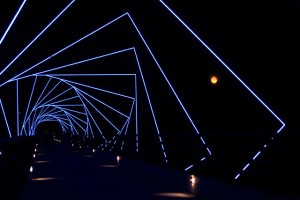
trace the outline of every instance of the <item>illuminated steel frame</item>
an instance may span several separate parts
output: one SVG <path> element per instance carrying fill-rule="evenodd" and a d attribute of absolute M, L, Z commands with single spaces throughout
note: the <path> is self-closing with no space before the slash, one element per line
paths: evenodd
<path fill-rule="evenodd" d="M 207 156 L 211 156 L 212 153 L 197 128 L 161 67 L 136 24 L 128 12 L 126 12 L 75 41 L 23 71 L 15 75 L 11 79 L 7 80 L 0 84 L 0 88 L 10 82 L 16 82 L 17 132 L 15 136 L 11 133 L 6 116 L 4 107 L 0 98 L 0 103 L 2 111 L 8 131 L 9 137 L 20 136 L 24 135 L 29 136 L 33 136 L 38 125 L 43 122 L 52 121 L 58 122 L 64 132 L 69 128 L 74 135 L 79 135 L 84 132 L 83 137 L 95 137 L 95 128 L 101 136 L 104 142 L 100 145 L 104 151 L 107 147 L 113 148 L 122 134 L 126 136 L 128 126 L 130 122 L 135 123 L 135 148 L 137 153 L 139 150 L 139 132 L 137 111 L 138 107 L 137 82 L 137 76 L 141 77 L 143 89 L 146 93 L 148 103 L 150 107 L 161 149 L 165 162 L 168 162 L 167 151 L 164 146 L 164 142 L 158 125 L 156 121 L 155 111 L 152 106 L 151 99 L 135 47 L 131 47 L 83 60 L 78 61 L 35 73 L 30 73 L 31 70 L 51 59 L 108 26 L 121 19 L 127 17 L 135 29 L 139 36 L 165 80 L 184 113 L 193 127 L 208 155 L 199 155 L 199 162 L 204 161 Z M 137 73 L 131 74 L 63 74 L 55 73 L 55 71 L 65 68 L 74 66 L 79 67 L 83 63 L 126 52 L 133 51 L 138 68 Z M 99 77 L 108 76 L 112 77 L 123 76 L 134 79 L 135 84 L 131 86 L 135 91 L 135 96 L 129 96 L 75 81 L 72 81 L 68 78 L 77 76 L 80 77 L 87 77 L 94 76 Z M 204 42 L 188 25 L 184 22 L 161 0 L 161 4 L 207 49 L 255 98 L 282 124 L 277 133 L 280 133 L 284 127 L 285 123 L 236 75 Z M 82 88 L 88 88 L 93 90 L 108 93 L 123 98 L 129 99 L 131 102 L 130 112 L 124 113 L 97 98 Z M 26 79 L 31 79 L 34 78 L 30 97 L 23 121 L 20 123 L 19 110 L 19 81 Z M 3 77 L 4 72 L 29 48 L 66 10 L 68 10 L 75 1 L 73 0 L 12 60 L 8 65 L 4 67 L 0 73 Z M 124 118 L 122 126 L 118 127 L 103 114 L 91 100 L 95 101 L 103 105 Z M 109 138 L 102 132 L 101 127 L 90 110 L 93 109 L 100 115 L 114 128 L 116 132 L 113 137 Z M 33 93 L 36 93 L 35 88 L 36 82 L 41 78 L 48 80 L 42 91 L 39 91 L 39 98 L 32 102 Z M 24 0 L 2 37 L 0 41 L 1 45 L 27 0 Z M 234 178 L 238 179 L 240 176 L 261 153 L 260 149 L 253 157 L 237 174 Z M 51 92 L 62 85 L 68 88 L 58 94 L 54 97 L 47 99 Z M 50 82 L 55 82 L 55 85 L 46 93 L 46 89 Z M 183 169 L 186 171 L 190 170 L 194 165 L 192 164 Z M 124 146 L 124 139 L 121 143 L 121 151 Z M 66 99 L 60 97 L 70 93 Z M 136 118 L 132 119 L 134 113 Z M 266 143 L 263 148 L 267 147 Z M 29 108 L 33 105 L 32 109 Z"/>

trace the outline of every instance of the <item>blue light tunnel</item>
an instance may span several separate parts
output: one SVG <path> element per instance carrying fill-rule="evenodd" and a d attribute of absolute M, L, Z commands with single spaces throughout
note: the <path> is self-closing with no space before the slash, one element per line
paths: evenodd
<path fill-rule="evenodd" d="M 185 171 L 193 169 L 194 165 L 201 163 L 214 154 L 209 143 L 199 129 L 197 124 L 176 91 L 162 67 L 131 14 L 127 11 L 87 32 L 68 44 L 62 44 L 59 48 L 28 66 L 22 66 L 20 71 L 17 61 L 29 52 L 31 48 L 40 45 L 39 40 L 61 20 L 63 24 L 64 15 L 72 12 L 72 6 L 76 5 L 76 0 L 69 2 L 53 20 L 49 23 L 6 65 L 2 66 L 0 74 L 1 78 L 0 89 L 13 88 L 15 100 L 15 112 L 7 117 L 7 112 L 11 106 L 4 93 L 0 93 L 1 114 L 4 116 L 7 134 L 0 137 L 35 136 L 39 125 L 46 122 L 55 122 L 59 124 L 62 133 L 68 132 L 73 136 L 78 136 L 84 139 L 98 139 L 97 147 L 103 151 L 130 152 L 129 154 L 142 154 L 151 157 L 153 153 L 157 156 L 160 162 L 169 163 Z M 82 44 L 90 45 L 92 40 L 97 40 L 99 36 L 108 29 L 116 30 L 125 25 L 128 29 L 129 34 L 135 41 L 128 39 L 126 45 L 114 46 L 107 49 L 99 47 L 99 52 L 88 54 L 85 50 L 80 60 L 77 54 L 72 57 L 72 53 L 80 50 Z M 208 52 L 226 68 L 233 76 L 278 121 L 281 127 L 275 133 L 281 132 L 285 124 L 253 90 L 248 86 L 205 44 L 203 40 L 162 1 L 160 1 L 167 13 L 171 13 L 174 18 L 206 48 Z M 235 170 L 234 179 L 238 179 L 249 167 L 267 146 L 267 142 L 251 156 L 246 164 Z M 171 105 L 175 116 L 161 104 L 153 84 L 159 85 L 167 97 L 165 101 Z M 0 45 L 4 43 L 20 13 L 26 1 L 23 2 L 1 38 Z M 176 137 L 188 140 L 193 140 L 193 145 L 177 144 Z M 122 64 L 116 64 L 111 60 L 119 60 Z M 179 124 L 175 121 L 184 120 L 183 124 Z M 154 143 L 149 144 L 146 140 L 150 140 Z M 152 63 L 146 66 L 147 62 Z"/>

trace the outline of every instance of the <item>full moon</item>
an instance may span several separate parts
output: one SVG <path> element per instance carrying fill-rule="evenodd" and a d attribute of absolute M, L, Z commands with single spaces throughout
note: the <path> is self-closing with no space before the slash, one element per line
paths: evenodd
<path fill-rule="evenodd" d="M 218 82 L 218 78 L 216 76 L 212 76 L 210 80 L 212 84 L 216 84 Z"/>

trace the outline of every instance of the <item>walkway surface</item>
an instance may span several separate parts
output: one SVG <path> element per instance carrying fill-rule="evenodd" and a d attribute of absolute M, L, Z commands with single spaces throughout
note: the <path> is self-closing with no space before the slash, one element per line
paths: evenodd
<path fill-rule="evenodd" d="M 261 193 L 228 185 L 215 181 L 200 178 L 191 179 L 191 175 L 181 172 L 161 167 L 148 163 L 128 158 L 121 158 L 109 153 L 99 152 L 88 149 L 81 151 L 76 151 L 66 148 L 62 144 L 58 143 L 48 147 L 37 145 L 34 159 L 32 165 L 32 172 L 28 172 L 28 179 L 23 193 L 22 200 L 76 200 L 78 199 L 85 200 L 101 199 L 105 200 L 122 199 L 140 200 L 163 199 L 205 199 L 244 199 L 272 199 Z"/>

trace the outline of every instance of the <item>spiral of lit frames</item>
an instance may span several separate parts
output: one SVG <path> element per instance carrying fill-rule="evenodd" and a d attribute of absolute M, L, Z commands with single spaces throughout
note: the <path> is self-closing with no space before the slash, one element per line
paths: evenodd
<path fill-rule="evenodd" d="M 43 29 L 13 58 L 2 69 L 0 73 L 1 79 L 0 88 L 14 88 L 16 100 L 16 117 L 6 117 L 7 109 L 4 104 L 1 96 L 0 102 L 8 133 L 8 137 L 25 136 L 34 136 L 39 125 L 44 122 L 54 122 L 59 123 L 63 133 L 68 131 L 75 136 L 98 139 L 100 149 L 122 151 L 127 148 L 134 149 L 134 153 L 141 153 L 145 149 L 152 149 L 150 154 L 156 154 L 167 163 L 178 162 L 181 169 L 188 170 L 192 168 L 195 163 L 201 162 L 213 154 L 198 129 L 164 72 L 134 20 L 128 12 L 122 14 L 93 30 L 52 52 L 26 66 L 21 65 L 22 58 L 29 55 L 25 55 L 47 31 L 67 12 L 71 12 L 74 0 L 65 5 Z M 174 140 L 168 140 L 167 134 L 162 130 L 157 115 L 158 111 L 155 107 L 155 102 L 151 95 L 150 86 L 151 79 L 146 75 L 150 69 L 144 68 L 140 61 L 140 57 L 145 57 L 145 51 L 157 69 L 158 80 L 169 88 L 172 97 L 177 103 L 176 109 L 182 110 L 184 119 L 188 125 L 184 134 L 194 140 L 194 146 L 178 146 L 182 148 L 190 148 L 189 155 L 181 153 L 182 157 L 173 154 L 179 150 L 170 149 L 179 147 L 170 143 Z M 95 52 L 86 55 L 80 50 L 83 43 L 87 49 L 93 42 L 96 37 L 109 27 L 117 26 L 121 24 L 130 25 L 130 36 L 138 38 L 139 44 L 130 41 L 115 48 L 109 48 L 104 45 Z M 162 6 L 198 40 L 252 95 L 282 124 L 277 133 L 281 132 L 285 124 L 194 32 L 164 2 L 160 1 Z M 0 48 L 16 20 L 26 5 L 26 0 L 23 0 L 0 40 Z M 237 174 L 234 178 L 237 179 L 261 153 L 260 149 L 253 157 Z M 12 120 L 16 125 L 16 131 L 12 133 L 11 128 Z M 143 142 L 150 138 L 155 141 L 155 145 Z M 123 58 L 121 66 L 112 62 Z M 151 119 L 148 123 L 139 119 Z M 268 145 L 266 144 L 261 148 L 263 149 Z M 78 52 L 82 52 L 79 57 Z"/>

